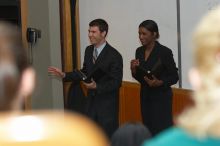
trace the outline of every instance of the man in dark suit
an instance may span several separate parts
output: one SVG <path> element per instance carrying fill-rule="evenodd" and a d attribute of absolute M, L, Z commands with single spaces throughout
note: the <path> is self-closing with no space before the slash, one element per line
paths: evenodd
<path fill-rule="evenodd" d="M 83 67 L 81 70 L 85 75 L 91 77 L 91 82 L 84 82 L 84 84 L 88 90 L 88 101 L 89 99 L 87 111 L 88 116 L 98 123 L 104 130 L 110 138 L 113 133 L 118 127 L 119 100 L 119 89 L 121 85 L 123 73 L 123 64 L 122 57 L 118 51 L 111 46 L 106 42 L 106 36 L 108 32 L 108 25 L 106 21 L 102 19 L 96 19 L 91 21 L 89 25 L 89 34 L 88 34 L 91 44 L 91 45 L 87 47 L 85 51 Z M 66 81 L 71 81 L 79 79 L 79 75 L 75 71 L 67 73 L 65 73 L 58 69 L 54 67 L 49 67 L 48 71 L 53 74 L 62 77 Z"/>

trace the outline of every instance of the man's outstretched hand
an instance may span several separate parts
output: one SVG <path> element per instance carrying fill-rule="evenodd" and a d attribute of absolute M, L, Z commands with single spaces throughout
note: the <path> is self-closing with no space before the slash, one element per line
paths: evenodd
<path fill-rule="evenodd" d="M 49 74 L 54 75 L 60 78 L 64 78 L 65 77 L 65 73 L 63 72 L 58 68 L 51 66 L 49 67 L 48 68 L 48 72 Z"/>

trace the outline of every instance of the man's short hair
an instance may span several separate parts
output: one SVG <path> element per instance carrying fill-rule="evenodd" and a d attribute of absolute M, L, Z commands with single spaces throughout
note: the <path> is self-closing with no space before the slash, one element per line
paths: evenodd
<path fill-rule="evenodd" d="M 107 31 L 106 32 L 106 36 L 108 32 L 108 23 L 103 19 L 94 19 L 96 20 L 92 20 L 89 24 L 90 27 L 97 26 L 101 32 Z"/>

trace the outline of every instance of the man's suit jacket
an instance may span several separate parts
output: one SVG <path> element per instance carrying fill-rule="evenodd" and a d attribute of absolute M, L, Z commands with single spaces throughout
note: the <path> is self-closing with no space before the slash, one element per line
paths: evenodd
<path fill-rule="evenodd" d="M 87 100 L 82 88 L 81 89 L 81 85 L 79 81 L 76 81 L 72 82 L 68 92 L 67 102 L 66 105 L 66 109 L 71 111 L 78 112 L 82 114 L 85 114 L 85 108 Z"/>
<path fill-rule="evenodd" d="M 104 73 L 98 78 L 94 78 L 95 83 L 96 81 L 97 89 L 95 90 L 88 90 L 88 96 L 94 98 L 93 100 L 93 104 L 97 104 L 97 106 L 101 109 L 106 109 L 106 107 L 113 99 L 114 101 L 118 100 L 119 93 L 119 89 L 121 85 L 123 73 L 123 64 L 122 57 L 119 52 L 107 43 L 106 44 L 106 45 L 101 52 L 98 57 L 94 65 L 93 58 L 93 54 L 94 46 L 92 45 L 88 46 L 85 51 L 83 67 L 81 70 L 83 72 L 87 75 L 88 75 L 97 67 L 101 69 Z M 73 81 L 79 79 L 79 77 L 75 71 L 67 73 L 64 79 L 64 81 Z"/>

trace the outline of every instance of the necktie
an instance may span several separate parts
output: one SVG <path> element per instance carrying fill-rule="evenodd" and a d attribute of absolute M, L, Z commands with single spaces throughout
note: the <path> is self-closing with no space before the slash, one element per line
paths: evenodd
<path fill-rule="evenodd" d="M 93 56 L 94 62 L 97 60 L 98 56 L 98 51 L 96 47 L 93 52 Z"/>

